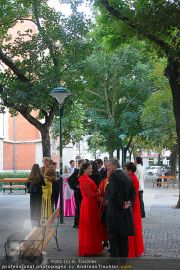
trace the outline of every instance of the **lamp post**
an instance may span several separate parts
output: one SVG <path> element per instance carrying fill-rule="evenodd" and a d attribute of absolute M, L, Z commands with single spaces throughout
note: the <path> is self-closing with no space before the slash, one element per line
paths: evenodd
<path fill-rule="evenodd" d="M 50 95 L 55 98 L 58 102 L 59 106 L 59 130 L 60 148 L 59 146 L 60 152 L 60 176 L 59 181 L 60 205 L 61 210 L 60 211 L 60 223 L 63 223 L 64 219 L 64 210 L 63 191 L 63 180 L 62 176 L 63 172 L 63 165 L 62 152 L 63 148 L 62 143 L 62 118 L 64 106 L 64 102 L 65 98 L 71 95 L 70 91 L 63 87 L 56 87 L 58 88 L 54 88 L 51 92 Z"/>
<path fill-rule="evenodd" d="M 126 134 L 120 134 L 119 137 L 121 139 L 122 151 L 122 164 L 121 162 L 122 166 L 123 169 L 125 161 L 124 154 L 125 154 L 124 151 L 124 141 L 126 138 Z"/>

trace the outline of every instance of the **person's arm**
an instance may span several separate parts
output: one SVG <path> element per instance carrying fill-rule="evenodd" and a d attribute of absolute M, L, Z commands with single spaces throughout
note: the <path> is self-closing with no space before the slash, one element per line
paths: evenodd
<path fill-rule="evenodd" d="M 75 172 L 68 178 L 67 179 L 69 185 L 72 190 L 77 190 L 77 186 L 78 180 L 77 182 L 78 174 L 78 170 L 75 170 L 77 171 L 73 171 Z"/>
<path fill-rule="evenodd" d="M 88 198 L 90 198 L 99 197 L 100 195 L 99 190 L 98 192 L 98 188 L 96 189 L 93 188 L 91 183 L 87 183 L 83 184 L 80 184 L 80 191 L 81 189 L 82 193 L 85 193 Z"/>
<path fill-rule="evenodd" d="M 45 183 L 43 175 L 42 174 L 41 179 L 40 181 L 43 186 L 46 186 L 46 183 Z"/>
<path fill-rule="evenodd" d="M 133 206 L 135 199 L 136 195 L 136 191 L 133 185 L 132 181 L 130 181 L 130 186 L 129 199 L 132 205 Z"/>

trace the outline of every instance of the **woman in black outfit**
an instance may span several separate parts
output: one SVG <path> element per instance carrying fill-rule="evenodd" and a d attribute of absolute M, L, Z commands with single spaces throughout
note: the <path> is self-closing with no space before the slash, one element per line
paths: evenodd
<path fill-rule="evenodd" d="M 98 170 L 97 162 L 95 161 L 91 161 L 92 171 L 92 175 L 90 175 L 90 178 L 94 181 L 97 186 L 98 188 L 101 180 L 101 179 L 100 175 L 98 171 Z"/>
<path fill-rule="evenodd" d="M 30 211 L 32 226 L 40 226 L 41 211 L 42 199 L 42 185 L 44 186 L 46 185 L 44 181 L 43 175 L 41 173 L 40 168 L 38 164 L 34 164 L 31 170 L 31 172 L 28 178 L 27 185 L 30 195 Z"/>

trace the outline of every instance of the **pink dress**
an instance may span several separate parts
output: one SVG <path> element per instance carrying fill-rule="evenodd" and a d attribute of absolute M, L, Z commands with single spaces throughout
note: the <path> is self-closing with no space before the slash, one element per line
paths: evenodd
<path fill-rule="evenodd" d="M 70 189 L 69 185 L 67 181 L 67 178 L 63 178 L 63 191 L 64 207 L 64 216 L 74 216 L 75 214 L 75 206 L 74 191 Z M 60 197 L 59 195 L 57 207 L 60 207 Z"/>

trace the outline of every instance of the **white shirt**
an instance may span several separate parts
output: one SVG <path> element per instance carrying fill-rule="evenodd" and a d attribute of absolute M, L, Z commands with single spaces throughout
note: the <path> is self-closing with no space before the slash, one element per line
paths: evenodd
<path fill-rule="evenodd" d="M 75 167 L 74 169 L 74 167 L 70 167 L 70 174 L 73 174 L 74 172 Z"/>
<path fill-rule="evenodd" d="M 142 165 L 140 164 L 136 164 L 136 171 L 135 173 L 138 179 L 139 183 L 139 191 L 143 191 L 144 189 L 145 175 L 144 169 Z"/>

